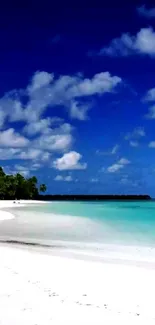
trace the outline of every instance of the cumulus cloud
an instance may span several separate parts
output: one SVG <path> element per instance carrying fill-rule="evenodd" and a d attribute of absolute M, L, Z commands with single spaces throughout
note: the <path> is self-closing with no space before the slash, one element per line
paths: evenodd
<path fill-rule="evenodd" d="M 73 180 L 71 176 L 71 175 L 66 176 L 58 175 L 57 175 L 54 180 L 57 181 L 62 181 L 71 182 Z"/>
<path fill-rule="evenodd" d="M 121 158 L 118 162 L 108 167 L 107 170 L 109 173 L 114 173 L 120 170 L 121 169 L 123 169 L 126 165 L 130 164 L 130 161 L 129 160 L 125 158 Z"/>
<path fill-rule="evenodd" d="M 143 5 L 137 8 L 137 13 L 138 11 L 139 15 L 143 16 L 149 19 L 150 19 L 155 17 L 155 7 L 148 9 L 147 9 L 145 5 Z"/>
<path fill-rule="evenodd" d="M 134 36 L 130 35 L 129 33 L 123 34 L 120 38 L 116 38 L 112 40 L 108 47 L 104 47 L 100 50 L 99 55 L 116 56 L 126 56 L 139 54 L 140 55 L 147 55 L 151 57 L 155 57 L 155 34 L 154 30 L 151 27 L 147 28 L 143 28 Z"/>
<path fill-rule="evenodd" d="M 82 155 L 77 152 L 73 151 L 72 151 L 68 153 L 65 153 L 61 158 L 57 158 L 53 163 L 53 167 L 56 169 L 61 170 L 76 170 L 85 169 L 87 168 L 87 164 L 85 163 L 81 163 L 80 160 L 82 159 Z"/>
<path fill-rule="evenodd" d="M 13 147 L 11 148 L 20 147 L 24 147 L 28 145 L 30 141 L 23 136 L 16 132 L 15 131 L 13 128 L 10 128 L 10 129 L 3 131 L 0 132 L 0 146 L 5 147 Z"/>

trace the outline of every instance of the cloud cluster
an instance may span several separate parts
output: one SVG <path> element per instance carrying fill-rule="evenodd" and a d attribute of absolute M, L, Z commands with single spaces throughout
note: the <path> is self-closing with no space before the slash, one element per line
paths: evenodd
<path fill-rule="evenodd" d="M 39 164 L 47 164 L 59 170 L 84 169 L 87 167 L 87 163 L 81 163 L 82 156 L 77 151 L 70 151 L 74 142 L 73 133 L 74 129 L 69 123 L 65 123 L 63 119 L 53 115 L 53 108 L 61 109 L 64 108 L 71 119 L 86 120 L 88 111 L 91 107 L 92 96 L 97 95 L 101 96 L 105 93 L 113 92 L 122 80 L 117 76 L 113 76 L 108 72 L 102 72 L 95 75 L 91 78 L 86 78 L 81 74 L 71 75 L 63 75 L 56 77 L 53 73 L 49 73 L 45 71 L 37 71 L 32 77 L 26 89 L 20 90 L 14 90 L 5 94 L 0 100 L 0 160 L 18 160 L 30 162 L 29 167 L 29 171 L 34 163 L 39 167 Z M 28 169 L 23 165 L 16 164 L 12 170 L 14 172 L 19 170 L 24 174 L 28 173 Z M 62 154 L 62 157 L 56 159 L 55 154 Z M 71 181 L 71 177 L 67 177 L 65 181 Z"/>
<path fill-rule="evenodd" d="M 100 50 L 99 55 L 116 56 L 126 56 L 139 54 L 143 55 L 147 55 L 151 57 L 155 57 L 155 34 L 154 30 L 150 27 L 148 28 L 142 28 L 135 36 L 131 35 L 128 33 L 122 34 L 121 38 L 116 38 L 112 40 L 110 44 L 106 47 L 104 47 Z"/>
<path fill-rule="evenodd" d="M 30 134 L 34 134 L 45 128 L 50 126 L 52 120 L 48 119 L 42 119 L 42 116 L 48 108 L 56 107 L 56 106 L 65 108 L 71 118 L 75 118 L 81 120 L 85 120 L 87 117 L 87 112 L 91 106 L 89 102 L 91 97 L 95 95 L 102 95 L 113 91 L 122 81 L 118 76 L 113 76 L 108 72 L 102 72 L 95 75 L 91 78 L 86 78 L 81 74 L 77 74 L 73 76 L 65 75 L 56 78 L 54 75 L 44 71 L 37 71 L 33 76 L 27 88 L 22 91 L 14 90 L 4 95 L 0 100 L 0 127 L 3 127 L 7 118 L 9 122 L 24 121 L 31 124 L 24 129 Z M 82 99 L 85 98 L 85 105 L 83 104 Z M 25 102 L 25 98 L 27 98 L 26 104 Z"/>

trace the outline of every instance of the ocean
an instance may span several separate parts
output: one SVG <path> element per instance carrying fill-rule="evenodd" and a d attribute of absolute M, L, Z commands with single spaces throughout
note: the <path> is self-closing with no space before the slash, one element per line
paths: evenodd
<path fill-rule="evenodd" d="M 122 201 L 113 202 L 109 201 L 89 202 L 70 202 L 50 202 L 46 204 L 41 204 L 15 208 L 6 209 L 15 215 L 14 219 L 0 222 L 0 240 L 10 240 L 22 242 L 29 242 L 42 245 L 58 245 L 74 247 L 76 246 L 81 247 L 101 247 L 101 245 L 111 245 L 155 247 L 155 201 L 140 201 L 128 202 Z"/>

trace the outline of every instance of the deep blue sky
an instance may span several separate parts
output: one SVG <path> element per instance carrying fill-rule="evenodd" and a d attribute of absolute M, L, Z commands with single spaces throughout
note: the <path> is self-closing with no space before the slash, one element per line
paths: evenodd
<path fill-rule="evenodd" d="M 148 193 L 155 196 L 155 4 L 151 1 L 144 2 L 140 1 L 127 1 L 123 4 L 110 1 L 97 7 L 86 5 L 72 8 L 59 3 L 57 8 L 52 5 L 51 1 L 44 1 L 40 3 L 33 1 L 33 4 L 23 3 L 19 6 L 7 3 L 6 8 L 2 7 L 0 14 L 0 72 L 1 76 L 0 91 L 0 162 L 6 173 L 13 173 L 20 172 L 27 176 L 36 175 L 40 181 L 47 184 L 49 193 L 108 193 Z"/>

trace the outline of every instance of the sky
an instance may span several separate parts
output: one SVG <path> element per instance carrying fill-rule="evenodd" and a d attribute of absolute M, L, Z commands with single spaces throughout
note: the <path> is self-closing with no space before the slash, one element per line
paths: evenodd
<path fill-rule="evenodd" d="M 53 6 L 51 1 L 44 1 L 38 2 L 27 2 L 20 5 L 8 3 L 0 9 L 0 73 L 1 77 L 0 88 L 0 164 L 7 174 L 21 173 L 26 177 L 37 176 L 39 183 L 47 184 L 47 193 L 60 194 L 149 194 L 155 198 L 155 3 L 151 1 L 126 1 L 125 3 L 110 1 L 97 7 L 89 5 L 70 7 L 60 3 L 57 7 Z"/>

